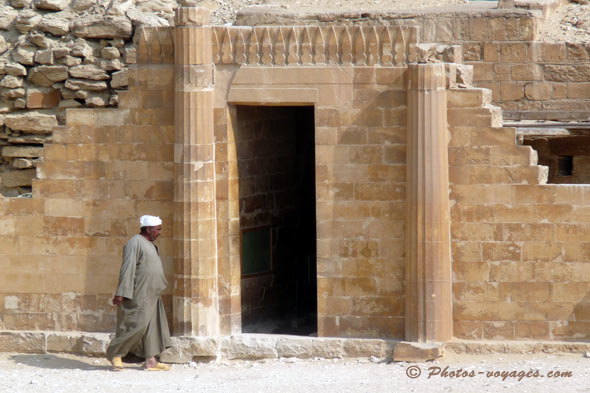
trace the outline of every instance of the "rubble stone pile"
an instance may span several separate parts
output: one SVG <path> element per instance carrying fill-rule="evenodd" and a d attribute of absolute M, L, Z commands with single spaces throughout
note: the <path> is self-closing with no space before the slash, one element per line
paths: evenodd
<path fill-rule="evenodd" d="M 141 25 L 162 26 L 170 25 L 177 5 L 176 1 L 168 0 L 143 1 L 77 0 L 5 0 L 0 3 L 0 192 L 7 197 L 30 192 L 31 181 L 35 176 L 35 168 L 40 158 L 43 144 L 51 140 L 53 127 L 65 123 L 65 112 L 66 108 L 116 106 L 118 102 L 118 92 L 127 88 L 127 65 L 135 63 L 135 49 L 132 41 L 135 29 Z"/>

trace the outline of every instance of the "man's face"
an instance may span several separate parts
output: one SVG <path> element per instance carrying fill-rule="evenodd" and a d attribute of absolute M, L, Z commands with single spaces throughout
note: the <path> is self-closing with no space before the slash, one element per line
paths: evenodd
<path fill-rule="evenodd" d="M 146 227 L 146 232 L 150 241 L 155 241 L 160 235 L 162 227 L 163 226 L 159 225 L 157 226 L 150 226 Z"/>

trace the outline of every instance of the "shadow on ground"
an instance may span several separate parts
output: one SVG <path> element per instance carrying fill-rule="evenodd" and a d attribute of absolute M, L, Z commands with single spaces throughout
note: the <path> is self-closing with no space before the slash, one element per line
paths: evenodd
<path fill-rule="evenodd" d="M 107 364 L 105 359 L 98 359 L 88 358 L 88 362 L 73 359 L 63 356 L 52 354 L 21 354 L 17 355 L 9 356 L 9 360 L 22 364 L 43 369 L 70 369 L 91 371 L 98 370 L 111 370 L 111 366 Z M 136 368 L 132 365 L 126 364 L 126 368 Z M 95 360 L 99 363 L 94 364 Z M 139 368 L 142 366 L 138 365 L 136 366 Z"/>

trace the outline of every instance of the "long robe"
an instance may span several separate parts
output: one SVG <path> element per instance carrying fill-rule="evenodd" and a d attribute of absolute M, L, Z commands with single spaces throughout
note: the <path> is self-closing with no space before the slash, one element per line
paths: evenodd
<path fill-rule="evenodd" d="M 147 359 L 160 353 L 170 346 L 170 336 L 164 308 L 160 295 L 167 288 L 167 281 L 164 274 L 157 248 L 154 244 L 139 234 L 132 237 L 127 243 L 124 248 L 118 288 L 115 295 L 123 297 L 123 302 L 117 307 L 116 335 L 109 344 L 106 355 L 109 360 L 117 356 L 122 357 L 130 353 Z"/>

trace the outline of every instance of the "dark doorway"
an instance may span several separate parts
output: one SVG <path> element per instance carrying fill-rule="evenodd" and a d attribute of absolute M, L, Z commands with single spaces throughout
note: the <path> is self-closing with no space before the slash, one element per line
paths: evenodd
<path fill-rule="evenodd" d="M 242 332 L 309 335 L 317 332 L 316 229 L 314 107 L 237 106 L 234 129 L 238 164 L 241 247 L 241 288 Z"/>

